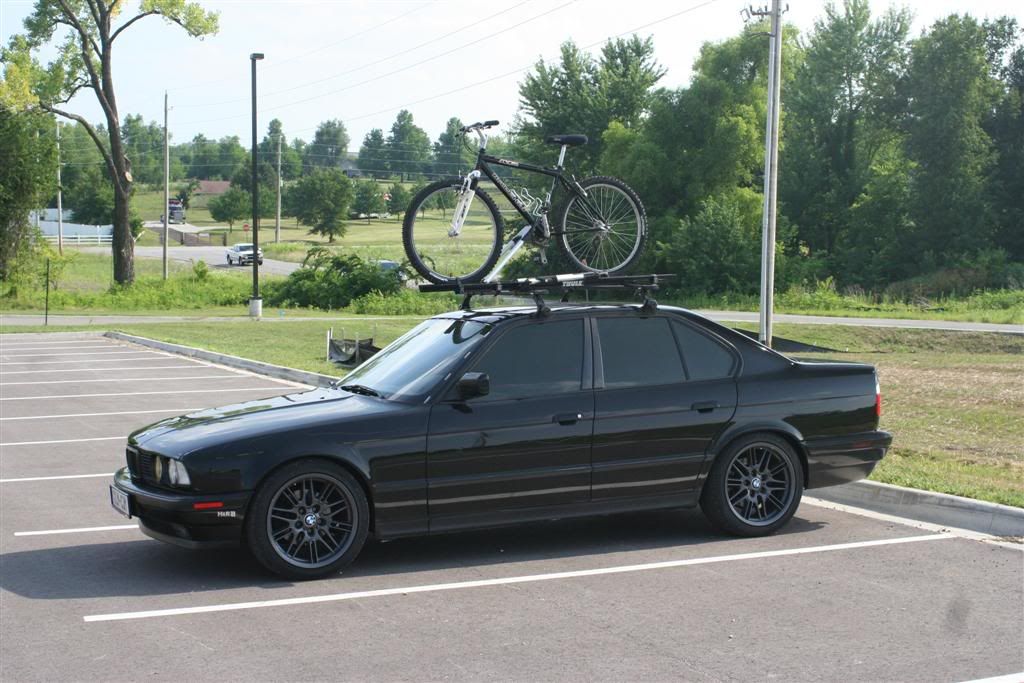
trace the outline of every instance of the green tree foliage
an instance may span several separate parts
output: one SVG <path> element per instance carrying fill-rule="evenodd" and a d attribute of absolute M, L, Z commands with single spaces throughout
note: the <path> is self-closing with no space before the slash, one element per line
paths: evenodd
<path fill-rule="evenodd" d="M 544 144 L 544 137 L 556 134 L 582 133 L 588 135 L 590 142 L 587 146 L 573 151 L 572 163 L 582 174 L 592 174 L 597 167 L 604 145 L 601 136 L 614 120 L 632 129 L 639 123 L 650 102 L 651 90 L 666 72 L 654 59 L 654 47 L 651 38 L 642 39 L 634 35 L 629 38 L 618 38 L 608 42 L 597 59 L 582 51 L 571 41 L 562 44 L 559 63 L 550 64 L 540 61 L 520 85 L 521 118 L 517 132 L 522 155 L 539 162 L 550 158 L 553 150 Z"/>
<path fill-rule="evenodd" d="M 132 172 L 136 182 L 153 185 L 162 184 L 164 177 L 164 166 L 163 147 L 164 133 L 163 126 L 155 122 L 145 123 L 141 115 L 126 115 L 122 123 L 121 132 L 125 153 L 131 163 Z M 177 155 L 171 155 L 169 161 L 171 180 L 178 180 L 184 177 L 184 166 Z"/>
<path fill-rule="evenodd" d="M 275 118 L 268 125 L 267 134 L 259 144 L 259 158 L 261 166 L 265 164 L 269 167 L 269 175 L 276 177 L 277 161 L 278 139 L 281 139 L 281 177 L 285 180 L 293 180 L 301 176 L 303 169 L 302 156 L 293 146 L 289 145 L 280 120 Z"/>
<path fill-rule="evenodd" d="M 78 122 L 87 130 L 103 156 L 114 190 L 114 278 L 118 283 L 127 284 L 134 281 L 134 241 L 131 233 L 129 204 L 134 176 L 124 145 L 113 79 L 113 57 L 116 40 L 135 23 L 149 16 L 158 16 L 181 27 L 191 36 L 199 37 L 217 32 L 217 13 L 204 11 L 198 3 L 181 0 L 141 0 L 136 12 L 124 14 L 124 2 L 101 0 L 36 0 L 33 11 L 24 21 L 25 32 L 12 37 L 2 59 L 18 66 L 14 74 L 17 81 L 28 83 L 32 102 L 47 111 Z M 99 131 L 81 115 L 68 111 L 64 106 L 81 90 L 92 90 L 104 115 L 107 131 L 106 141 L 100 137 Z M 33 58 L 44 49 L 57 55 L 45 68 Z M 26 88 L 11 88 L 6 90 L 23 93 Z"/>
<path fill-rule="evenodd" d="M 390 188 L 387 206 L 389 212 L 399 216 L 403 216 L 410 203 L 412 196 L 410 192 L 400 183 L 396 183 Z"/>
<path fill-rule="evenodd" d="M 297 217 L 299 222 L 310 227 L 310 233 L 326 235 L 330 242 L 345 234 L 345 222 L 353 196 L 352 182 L 339 168 L 318 169 L 300 179 L 288 194 L 290 213 Z"/>
<path fill-rule="evenodd" d="M 282 285 L 268 288 L 267 294 L 268 304 L 275 306 L 292 306 L 313 307 L 328 310 L 346 307 L 356 298 L 375 292 L 383 294 L 395 294 L 403 287 L 397 271 L 384 271 L 375 263 L 363 261 L 354 255 L 340 255 L 322 247 L 310 249 L 302 268 L 291 273 Z"/>
<path fill-rule="evenodd" d="M 30 254 L 34 246 L 33 229 L 29 222 L 30 210 L 42 208 L 55 185 L 55 170 L 57 161 L 54 118 L 36 113 L 20 112 L 0 103 L 0 178 L 0 280 L 7 284 L 17 279 L 19 265 L 27 268 Z"/>
<path fill-rule="evenodd" d="M 343 162 L 347 157 L 347 152 L 350 139 L 344 124 L 340 120 L 334 119 L 321 122 L 317 128 L 313 139 L 305 148 L 303 152 L 303 167 L 306 173 L 316 168 L 341 168 Z"/>
<path fill-rule="evenodd" d="M 447 121 L 445 129 L 439 136 L 433 146 L 433 174 L 438 177 L 452 176 L 462 174 L 471 169 L 475 161 L 475 156 L 464 147 L 462 134 L 458 131 L 464 124 L 458 117 L 452 117 Z"/>
<path fill-rule="evenodd" d="M 229 230 L 233 230 L 234 221 L 240 221 L 251 217 L 252 209 L 252 199 L 250 193 L 241 188 L 232 186 L 224 193 L 211 199 L 208 206 L 212 218 L 217 222 L 228 223 Z"/>
<path fill-rule="evenodd" d="M 997 226 L 994 242 L 1016 261 L 1024 261 L 1024 167 L 1024 44 L 1019 44 L 1020 28 L 1014 21 L 1002 20 L 994 23 L 990 35 L 1010 34 L 1011 39 L 995 46 L 1000 49 L 990 50 L 990 65 L 999 78 L 1000 86 L 999 100 L 986 127 L 999 157 L 994 169 L 991 187 Z"/>
<path fill-rule="evenodd" d="M 365 175 L 375 178 L 385 178 L 389 176 L 386 142 L 382 130 L 378 128 L 374 128 L 367 133 L 360 148 L 356 164 L 360 171 Z"/>
<path fill-rule="evenodd" d="M 388 136 L 385 146 L 385 154 L 387 161 L 387 166 L 391 173 L 400 175 L 404 178 L 423 173 L 429 172 L 432 147 L 427 133 L 421 128 L 415 125 L 412 114 L 406 109 L 399 112 Z"/>
<path fill-rule="evenodd" d="M 362 181 L 356 183 L 354 198 L 352 204 L 352 211 L 362 214 L 378 214 L 383 213 L 386 209 L 386 204 L 382 194 L 381 187 L 377 183 L 370 181 Z"/>
<path fill-rule="evenodd" d="M 225 136 L 218 141 L 206 138 L 203 134 L 197 134 L 191 142 L 175 146 L 172 153 L 172 158 L 180 158 L 186 177 L 207 180 L 230 180 L 245 163 L 248 155 L 242 146 L 238 136 Z"/>
<path fill-rule="evenodd" d="M 114 193 L 113 186 L 103 167 L 90 165 L 72 178 L 70 182 L 64 184 L 63 205 L 72 211 L 73 218 L 77 222 L 92 225 L 111 225 L 114 217 Z"/>

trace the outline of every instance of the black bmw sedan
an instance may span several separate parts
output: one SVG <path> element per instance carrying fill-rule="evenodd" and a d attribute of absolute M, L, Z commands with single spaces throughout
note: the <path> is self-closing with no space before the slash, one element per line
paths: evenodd
<path fill-rule="evenodd" d="M 698 506 L 725 533 L 748 536 L 768 535 L 788 523 L 805 489 L 839 484 L 867 477 L 892 442 L 890 434 L 878 430 L 881 400 L 874 367 L 859 363 L 799 363 L 692 312 L 672 307 L 563 304 L 539 311 L 531 307 L 452 312 L 424 321 L 332 387 L 211 409 L 165 420 L 130 434 L 126 466 L 115 474 L 110 503 L 154 538 L 192 548 L 245 544 L 264 567 L 293 579 L 313 578 L 335 572 L 354 560 L 371 534 L 379 539 L 563 517 L 645 509 Z"/>

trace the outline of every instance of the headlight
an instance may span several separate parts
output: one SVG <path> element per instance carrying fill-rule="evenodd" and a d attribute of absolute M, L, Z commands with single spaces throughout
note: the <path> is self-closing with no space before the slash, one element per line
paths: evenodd
<path fill-rule="evenodd" d="M 162 481 L 165 468 L 164 463 L 165 458 L 161 456 L 154 457 L 154 474 L 157 482 Z"/>
<path fill-rule="evenodd" d="M 172 459 L 168 459 L 168 480 L 172 485 L 187 486 L 191 484 L 187 470 L 182 462 Z"/>

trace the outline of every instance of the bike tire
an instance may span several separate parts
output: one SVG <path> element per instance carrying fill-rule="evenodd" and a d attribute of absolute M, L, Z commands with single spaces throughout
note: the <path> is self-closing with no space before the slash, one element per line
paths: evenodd
<path fill-rule="evenodd" d="M 466 267 L 467 272 L 462 272 L 462 268 L 439 268 L 436 261 L 417 246 L 416 235 L 417 223 L 423 224 L 424 220 L 419 218 L 420 207 L 434 195 L 453 191 L 456 195 L 461 188 L 463 182 L 461 178 L 451 178 L 435 182 L 425 187 L 412 198 L 403 220 L 403 244 L 406 256 L 417 273 L 430 282 L 437 284 L 451 284 L 457 281 L 469 283 L 480 281 L 490 272 L 499 258 L 504 232 L 504 221 L 494 200 L 479 187 L 475 188 L 475 196 L 482 204 L 493 228 L 482 227 L 480 237 L 485 230 L 493 230 L 493 238 L 489 246 L 482 244 L 474 246 L 486 248 L 486 256 L 478 262 L 471 254 L 460 260 L 467 264 L 471 261 L 475 264 Z M 433 236 L 438 239 L 438 225 L 432 227 Z"/>
<path fill-rule="evenodd" d="M 588 257 L 588 246 L 576 236 L 583 232 L 579 216 L 590 211 L 584 209 L 578 196 L 572 195 L 564 203 L 560 210 L 556 234 L 560 248 L 573 266 L 587 272 L 622 273 L 640 260 L 648 242 L 647 222 L 645 209 L 637 194 L 625 183 L 617 178 L 605 176 L 594 176 L 582 180 L 578 183 L 592 197 L 599 193 L 606 196 L 595 202 L 600 212 L 614 215 L 590 217 L 614 224 L 620 215 L 632 214 L 623 231 L 609 229 L 597 234 L 611 235 L 607 238 L 601 238 L 595 249 L 594 257 Z M 607 241 L 611 245 L 606 251 L 608 256 L 600 258 L 602 245 Z M 632 242 L 627 244 L 623 241 L 627 234 Z M 591 240 L 590 247 L 595 243 Z"/>

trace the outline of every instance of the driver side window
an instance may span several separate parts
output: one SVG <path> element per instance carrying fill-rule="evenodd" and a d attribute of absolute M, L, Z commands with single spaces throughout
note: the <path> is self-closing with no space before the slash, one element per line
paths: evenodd
<path fill-rule="evenodd" d="M 533 323 L 512 328 L 503 334 L 474 365 L 470 371 L 487 373 L 490 380 L 490 392 L 487 397 L 479 400 L 499 400 L 528 398 L 579 391 L 582 385 L 584 332 L 582 319 L 573 320 Z"/>

